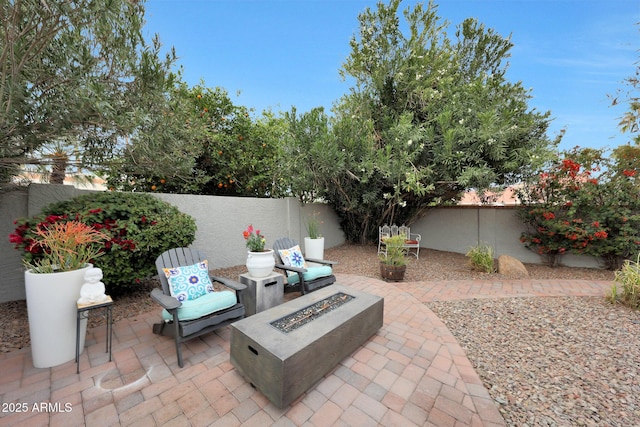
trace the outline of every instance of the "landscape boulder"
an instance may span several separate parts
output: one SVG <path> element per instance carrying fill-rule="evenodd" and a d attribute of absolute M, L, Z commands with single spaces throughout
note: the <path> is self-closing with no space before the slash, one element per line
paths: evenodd
<path fill-rule="evenodd" d="M 515 258 L 508 255 L 501 255 L 498 259 L 498 273 L 511 278 L 529 278 L 529 274 L 526 268 L 521 261 Z"/>

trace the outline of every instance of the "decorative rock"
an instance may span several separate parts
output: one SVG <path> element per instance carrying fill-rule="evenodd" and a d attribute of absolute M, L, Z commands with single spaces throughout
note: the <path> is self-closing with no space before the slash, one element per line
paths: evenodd
<path fill-rule="evenodd" d="M 529 274 L 525 266 L 517 259 L 508 255 L 501 255 L 498 259 L 498 273 L 508 277 L 515 278 L 529 278 Z"/>

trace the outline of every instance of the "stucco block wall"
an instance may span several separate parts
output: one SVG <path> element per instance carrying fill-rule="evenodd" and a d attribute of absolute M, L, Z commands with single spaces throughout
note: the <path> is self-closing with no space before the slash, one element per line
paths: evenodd
<path fill-rule="evenodd" d="M 430 210 L 427 214 L 411 227 L 412 232 L 422 234 L 421 247 L 466 254 L 471 247 L 480 244 L 488 244 L 493 248 L 495 257 L 502 255 L 510 255 L 526 263 L 542 263 L 543 259 L 536 253 L 527 249 L 519 240 L 522 232 L 527 229 L 519 218 L 516 207 L 497 207 L 483 206 L 473 207 L 466 206 L 462 207 L 443 207 Z M 562 257 L 562 264 L 571 267 L 599 267 L 598 259 L 588 256 L 582 256 L 567 254 Z"/>
<path fill-rule="evenodd" d="M 221 268 L 245 264 L 247 249 L 241 232 L 250 224 L 261 230 L 267 240 L 267 248 L 276 238 L 286 236 L 295 239 L 304 250 L 303 238 L 306 234 L 305 221 L 315 212 L 319 212 L 320 230 L 325 239 L 325 247 L 328 248 L 345 243 L 344 235 L 340 229 L 338 219 L 332 209 L 325 205 L 316 204 L 302 206 L 296 198 L 270 199 L 170 194 L 152 194 L 174 205 L 181 211 L 190 215 L 196 220 L 197 227 L 196 238 L 193 245 L 207 253 L 212 268 Z M 32 184 L 27 189 L 21 188 L 0 195 L 0 260 L 4 274 L 0 276 L 0 302 L 25 299 L 24 280 L 24 271 L 21 261 L 21 255 L 9 242 L 8 236 L 15 228 L 13 222 L 17 218 L 36 215 L 40 213 L 43 207 L 54 202 L 68 199 L 93 190 L 80 190 L 68 185 Z"/>
<path fill-rule="evenodd" d="M 329 206 L 321 204 L 303 205 L 295 198 L 275 199 L 165 194 L 152 194 L 176 206 L 182 211 L 194 217 L 198 228 L 194 245 L 207 253 L 213 269 L 245 264 L 247 250 L 241 232 L 250 224 L 261 230 L 267 240 L 267 248 L 277 237 L 288 236 L 299 242 L 304 251 L 305 223 L 312 214 L 319 213 L 320 231 L 325 238 L 325 247 L 329 248 L 343 244 L 345 239 L 337 216 Z M 517 209 L 509 207 L 449 207 L 432 209 L 411 227 L 412 232 L 422 234 L 421 247 L 464 254 L 477 243 L 491 245 L 497 255 L 508 254 L 528 263 L 539 263 L 543 261 L 538 255 L 526 249 L 518 239 L 525 226 L 518 220 Z M 74 197 L 93 190 L 81 190 L 69 185 L 32 184 L 28 189 L 19 189 L 0 194 L 0 264 L 3 268 L 0 278 L 0 302 L 25 299 L 23 268 L 20 255 L 9 242 L 8 236 L 14 229 L 13 221 L 20 217 L 36 215 L 49 203 Z M 564 265 L 576 267 L 598 267 L 597 259 L 590 257 L 567 254 L 561 259 Z"/>

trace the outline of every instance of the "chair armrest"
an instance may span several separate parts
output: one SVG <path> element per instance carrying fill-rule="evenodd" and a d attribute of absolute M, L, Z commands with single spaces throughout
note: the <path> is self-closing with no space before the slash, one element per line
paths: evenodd
<path fill-rule="evenodd" d="M 234 280 L 222 277 L 216 276 L 210 276 L 211 280 L 217 282 L 218 282 L 227 287 L 236 291 L 242 291 L 246 289 L 246 285 L 243 284 Z"/>
<path fill-rule="evenodd" d="M 276 268 L 284 270 L 289 271 L 295 272 L 300 274 L 305 272 L 308 270 L 304 268 L 295 267 L 291 266 L 287 266 L 283 264 L 276 264 L 275 267 Z"/>
<path fill-rule="evenodd" d="M 321 260 L 312 258 L 306 258 L 305 256 L 305 260 L 311 262 L 327 265 L 332 266 L 338 263 L 339 262 L 325 260 Z"/>
<path fill-rule="evenodd" d="M 412 233 L 409 235 L 412 237 L 409 237 L 413 240 L 421 241 L 421 236 L 420 234 Z"/>
<path fill-rule="evenodd" d="M 164 294 L 160 288 L 154 288 L 151 292 L 151 297 L 162 306 L 165 310 L 171 310 L 179 308 L 183 304 L 175 298 L 169 295 Z"/>

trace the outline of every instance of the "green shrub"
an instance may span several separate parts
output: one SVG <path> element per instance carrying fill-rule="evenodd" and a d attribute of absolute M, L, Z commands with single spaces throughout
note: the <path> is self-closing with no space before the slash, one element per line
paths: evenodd
<path fill-rule="evenodd" d="M 196 224 L 193 218 L 181 212 L 174 206 L 148 194 L 126 193 L 96 192 L 65 201 L 51 204 L 44 208 L 41 215 L 16 221 L 17 228 L 10 238 L 16 249 L 24 251 L 23 259 L 29 263 L 42 257 L 42 247 L 33 244 L 37 237 L 35 233 L 37 225 L 47 226 L 54 223 L 78 220 L 110 236 L 110 240 L 102 244 L 100 249 L 105 253 L 93 263 L 103 270 L 103 280 L 108 292 L 114 295 L 135 289 L 140 280 L 156 274 L 155 260 L 159 254 L 171 248 L 191 245 L 195 238 Z"/>
<path fill-rule="evenodd" d="M 494 272 L 494 266 L 493 251 L 490 245 L 478 245 L 473 247 L 468 251 L 466 255 L 469 259 L 471 266 L 475 269 L 489 273 Z"/>
<path fill-rule="evenodd" d="M 615 276 L 614 283 L 607 297 L 608 300 L 613 303 L 620 302 L 625 305 L 634 309 L 640 309 L 640 257 L 635 261 L 626 260 L 621 269 L 615 272 Z M 617 289 L 620 284 L 621 290 Z"/>

